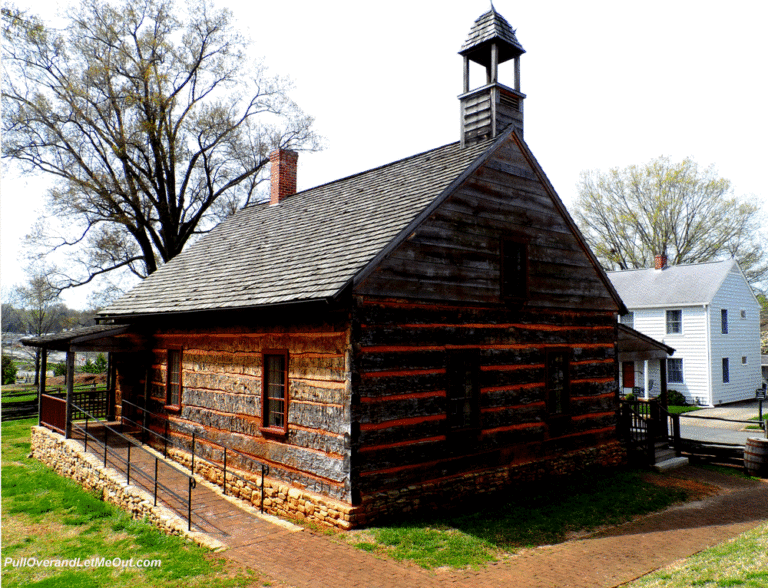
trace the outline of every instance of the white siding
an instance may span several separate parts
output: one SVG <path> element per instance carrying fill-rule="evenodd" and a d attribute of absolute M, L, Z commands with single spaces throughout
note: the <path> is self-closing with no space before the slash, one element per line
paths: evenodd
<path fill-rule="evenodd" d="M 712 337 L 711 371 L 713 386 L 713 405 L 754 398 L 756 389 L 761 383 L 759 328 L 759 306 L 752 294 L 750 287 L 736 266 L 733 268 L 713 299 L 710 310 L 710 321 Z M 722 383 L 722 358 L 728 358 L 730 367 L 730 383 Z M 728 312 L 728 334 L 721 333 L 721 312 L 725 308 Z M 741 310 L 746 311 L 746 319 L 741 318 Z M 742 357 L 747 357 L 747 364 L 742 363 Z"/>
<path fill-rule="evenodd" d="M 629 309 L 634 311 L 634 329 L 647 335 L 672 347 L 676 350 L 672 358 L 683 359 L 683 383 L 668 383 L 668 388 L 682 392 L 691 403 L 710 405 L 708 359 L 706 342 L 707 334 L 707 314 L 703 306 L 697 307 L 671 307 L 667 309 Z M 678 334 L 666 334 L 666 310 L 682 310 L 682 332 Z M 655 382 L 651 392 L 652 396 L 658 395 L 660 388 L 658 362 L 650 362 L 649 377 Z"/>

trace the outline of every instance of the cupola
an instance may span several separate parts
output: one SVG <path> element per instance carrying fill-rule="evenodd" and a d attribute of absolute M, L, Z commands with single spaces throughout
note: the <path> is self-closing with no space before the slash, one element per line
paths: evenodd
<path fill-rule="evenodd" d="M 520 57 L 525 51 L 515 36 L 515 32 L 506 20 L 491 5 L 491 9 L 476 20 L 471 29 L 468 36 L 459 53 L 463 58 L 463 92 L 459 97 L 461 108 L 461 146 L 486 137 L 495 137 L 509 126 L 514 125 L 522 135 L 523 129 L 523 102 L 525 95 L 520 92 Z M 498 76 L 499 64 L 514 59 L 514 89 L 499 83 Z M 470 60 L 486 68 L 486 80 L 483 86 L 470 90 Z"/>

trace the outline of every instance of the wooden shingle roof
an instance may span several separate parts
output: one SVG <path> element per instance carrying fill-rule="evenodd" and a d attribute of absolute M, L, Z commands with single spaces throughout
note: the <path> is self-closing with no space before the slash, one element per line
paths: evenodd
<path fill-rule="evenodd" d="M 242 308 L 302 301 L 326 300 L 337 295 L 435 201 L 454 187 L 468 171 L 479 166 L 493 145 L 505 141 L 508 131 L 495 139 L 485 140 L 464 148 L 454 143 L 287 197 L 278 205 L 260 204 L 243 209 L 222 223 L 101 313 L 115 317 Z"/>
<path fill-rule="evenodd" d="M 498 13 L 492 7 L 490 11 L 480 16 L 472 26 L 467 39 L 461 47 L 460 54 L 469 56 L 469 58 L 485 66 L 489 65 L 490 54 L 482 49 L 487 45 L 495 41 L 499 47 L 499 63 L 526 52 L 515 36 L 515 32 L 505 18 Z"/>

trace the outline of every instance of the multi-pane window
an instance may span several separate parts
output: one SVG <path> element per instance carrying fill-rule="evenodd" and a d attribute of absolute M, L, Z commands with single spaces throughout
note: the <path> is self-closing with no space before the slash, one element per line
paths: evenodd
<path fill-rule="evenodd" d="M 666 334 L 678 334 L 682 333 L 682 310 L 666 310 Z"/>
<path fill-rule="evenodd" d="M 683 383 L 683 360 L 679 358 L 667 358 L 667 379 L 668 383 Z"/>
<path fill-rule="evenodd" d="M 631 328 L 634 328 L 634 312 L 629 312 L 626 314 L 621 316 L 620 318 L 620 322 L 625 325 Z"/>
<path fill-rule="evenodd" d="M 568 351 L 562 350 L 552 350 L 547 353 L 546 360 L 546 379 L 548 411 L 550 415 L 564 415 L 570 412 L 569 367 Z"/>
<path fill-rule="evenodd" d="M 288 380 L 287 375 L 287 367 L 288 359 L 286 351 L 277 353 L 264 354 L 263 379 L 263 427 L 270 429 L 278 429 L 284 432 L 287 431 Z"/>
<path fill-rule="evenodd" d="M 723 383 L 729 383 L 730 379 L 729 368 L 729 358 L 722 358 L 722 379 Z"/>
<path fill-rule="evenodd" d="M 447 379 L 446 388 L 448 405 L 447 410 L 448 427 L 450 431 L 456 431 L 479 428 L 479 361 L 477 352 L 469 351 L 460 352 L 452 352 L 447 355 L 446 375 Z"/>
<path fill-rule="evenodd" d="M 167 352 L 167 369 L 166 392 L 166 405 L 173 407 L 181 407 L 182 374 L 181 349 L 169 349 Z"/>
<path fill-rule="evenodd" d="M 721 333 L 724 334 L 728 334 L 728 313 L 727 309 L 721 309 Z"/>
<path fill-rule="evenodd" d="M 525 243 L 504 239 L 501 242 L 501 297 L 508 300 L 521 300 L 528 298 L 528 258 L 527 247 Z"/>

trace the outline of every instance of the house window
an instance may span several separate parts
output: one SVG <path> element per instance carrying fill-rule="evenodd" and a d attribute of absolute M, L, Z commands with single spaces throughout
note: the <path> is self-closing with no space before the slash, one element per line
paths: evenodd
<path fill-rule="evenodd" d="M 730 379 L 729 370 L 729 358 L 722 358 L 722 379 L 723 383 L 729 383 Z"/>
<path fill-rule="evenodd" d="M 620 317 L 620 322 L 625 325 L 631 328 L 634 328 L 634 312 L 628 312 L 628 313 Z"/>
<path fill-rule="evenodd" d="M 668 383 L 683 383 L 683 360 L 679 358 L 667 358 L 667 379 Z"/>
<path fill-rule="evenodd" d="M 502 298 L 508 300 L 523 300 L 528 298 L 528 260 L 527 245 L 521 242 L 504 239 L 501 242 L 501 294 Z"/>
<path fill-rule="evenodd" d="M 167 368 L 166 391 L 166 405 L 171 408 L 180 409 L 181 405 L 182 375 L 182 364 L 181 357 L 183 352 L 179 349 L 169 349 L 167 352 Z"/>
<path fill-rule="evenodd" d="M 728 334 L 728 313 L 727 309 L 721 309 L 721 333 L 724 334 Z"/>
<path fill-rule="evenodd" d="M 740 312 L 741 319 L 743 319 L 743 320 L 747 318 L 747 311 L 744 309 L 743 308 Z"/>
<path fill-rule="evenodd" d="M 742 365 L 747 365 L 748 363 L 748 361 L 747 356 L 742 356 Z"/>
<path fill-rule="evenodd" d="M 448 352 L 446 369 L 447 419 L 450 432 L 480 428 L 479 412 L 479 357 L 477 351 Z"/>
<path fill-rule="evenodd" d="M 263 390 L 262 423 L 264 428 L 276 432 L 287 433 L 288 381 L 287 367 L 288 363 L 288 356 L 287 351 L 265 353 L 263 357 Z"/>
<path fill-rule="evenodd" d="M 682 331 L 682 310 L 667 310 L 666 313 L 666 330 L 667 334 L 680 334 Z"/>
<path fill-rule="evenodd" d="M 552 416 L 568 414 L 570 410 L 569 365 L 568 352 L 564 350 L 552 350 L 547 353 L 546 360 L 546 380 L 548 412 Z"/>

